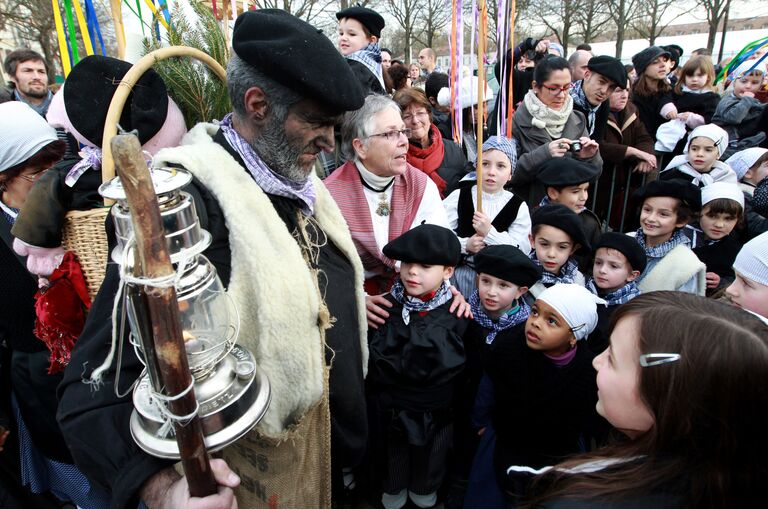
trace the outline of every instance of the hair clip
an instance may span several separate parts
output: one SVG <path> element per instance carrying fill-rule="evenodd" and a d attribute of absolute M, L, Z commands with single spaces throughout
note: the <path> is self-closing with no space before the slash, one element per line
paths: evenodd
<path fill-rule="evenodd" d="M 649 354 L 642 354 L 639 358 L 639 362 L 642 367 L 647 367 L 670 363 L 678 361 L 681 357 L 681 355 L 676 353 L 651 353 Z"/>
<path fill-rule="evenodd" d="M 582 329 L 588 325 L 585 323 L 583 323 L 571 328 L 571 332 L 576 332 Z"/>

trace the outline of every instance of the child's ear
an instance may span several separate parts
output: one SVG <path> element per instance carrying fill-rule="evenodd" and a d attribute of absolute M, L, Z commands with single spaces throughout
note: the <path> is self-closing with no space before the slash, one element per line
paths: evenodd
<path fill-rule="evenodd" d="M 631 282 L 638 278 L 640 274 L 640 271 L 636 270 L 633 270 L 628 276 L 626 280 L 627 282 Z"/>
<path fill-rule="evenodd" d="M 530 287 L 524 286 L 520 287 L 518 287 L 518 291 L 517 294 L 516 299 L 518 299 L 528 292 L 529 288 Z"/>
<path fill-rule="evenodd" d="M 454 267 L 450 266 L 445 266 L 444 269 L 444 279 L 449 279 L 454 273 Z"/>
<path fill-rule="evenodd" d="M 547 197 L 551 200 L 554 201 L 558 198 L 558 194 L 559 194 L 555 188 L 551 187 L 547 187 L 546 190 Z"/>
<path fill-rule="evenodd" d="M 528 237 L 530 245 L 533 246 L 534 246 L 535 243 L 534 236 L 533 234 L 529 233 Z"/>
<path fill-rule="evenodd" d="M 571 339 L 569 343 L 571 348 L 571 349 L 575 348 L 577 341 L 572 332 L 571 334 Z"/>
<path fill-rule="evenodd" d="M 572 248 L 570 254 L 571 255 L 572 255 L 578 251 L 583 246 L 579 245 L 581 244 L 575 243 Z"/>

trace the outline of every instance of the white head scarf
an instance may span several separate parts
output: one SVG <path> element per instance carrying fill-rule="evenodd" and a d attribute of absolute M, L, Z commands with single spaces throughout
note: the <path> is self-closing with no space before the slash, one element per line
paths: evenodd
<path fill-rule="evenodd" d="M 684 150 L 683 154 L 674 157 L 664 169 L 665 171 L 676 168 L 682 172 L 693 177 L 692 183 L 695 185 L 707 186 L 715 182 L 723 182 L 738 183 L 738 178 L 735 172 L 726 164 L 718 160 L 715 161 L 709 173 L 702 174 L 696 170 L 689 164 L 688 151 L 691 140 L 698 137 L 704 137 L 712 140 L 718 152 L 718 158 L 722 156 L 729 144 L 729 138 L 727 133 L 720 127 L 714 124 L 707 124 L 695 128 L 689 135 Z"/>
<path fill-rule="evenodd" d="M 728 158 L 725 162 L 728 165 L 735 171 L 739 180 L 743 179 L 746 173 L 757 161 L 761 157 L 768 151 L 768 149 L 757 147 L 753 147 L 738 152 Z"/>
<path fill-rule="evenodd" d="M 745 278 L 768 287 L 768 232 L 765 232 L 746 243 L 739 252 L 733 264 L 734 270 L 738 272 Z"/>
<path fill-rule="evenodd" d="M 0 172 L 4 171 L 26 161 L 51 142 L 58 140 L 55 129 L 48 124 L 44 118 L 23 102 L 19 101 L 11 101 L 0 104 L 0 152 Z"/>
<path fill-rule="evenodd" d="M 688 139 L 684 148 L 684 153 L 687 154 L 691 140 L 698 137 L 704 137 L 712 140 L 718 151 L 718 158 L 721 157 L 727 148 L 729 143 L 729 138 L 727 132 L 720 127 L 714 124 L 706 124 L 696 128 L 689 134 Z"/>
<path fill-rule="evenodd" d="M 545 302 L 558 312 L 568 324 L 577 341 L 583 339 L 593 332 L 597 325 L 598 320 L 597 309 L 597 304 L 607 305 L 606 301 L 593 294 L 584 287 L 576 284 L 556 284 L 542 292 L 537 299 Z"/>
<path fill-rule="evenodd" d="M 736 184 L 725 182 L 715 182 L 706 186 L 701 189 L 701 199 L 702 207 L 713 200 L 723 198 L 733 200 L 740 204 L 743 211 L 744 207 L 744 195 L 739 186 Z"/>

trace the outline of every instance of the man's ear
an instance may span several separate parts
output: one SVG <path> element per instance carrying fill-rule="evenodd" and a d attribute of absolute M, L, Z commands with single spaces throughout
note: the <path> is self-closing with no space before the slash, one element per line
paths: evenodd
<path fill-rule="evenodd" d="M 429 97 L 428 100 L 434 109 L 435 108 L 439 105 L 438 104 L 436 98 L 433 97 Z"/>
<path fill-rule="evenodd" d="M 264 120 L 266 117 L 268 109 L 268 104 L 267 97 L 263 90 L 259 87 L 254 86 L 250 88 L 245 92 L 244 99 L 244 104 L 247 115 L 255 120 Z"/>

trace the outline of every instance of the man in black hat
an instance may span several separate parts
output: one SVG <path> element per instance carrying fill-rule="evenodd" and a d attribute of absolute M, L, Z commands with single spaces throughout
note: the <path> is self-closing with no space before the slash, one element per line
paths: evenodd
<path fill-rule="evenodd" d="M 601 55 L 593 57 L 588 61 L 583 80 L 574 82 L 570 92 L 574 102 L 574 110 L 579 111 L 585 115 L 590 138 L 599 143 L 603 141 L 610 110 L 609 100 L 610 96 L 617 87 L 623 89 L 627 87 L 628 79 L 626 71 L 621 61 L 613 57 Z"/>
<path fill-rule="evenodd" d="M 211 507 L 268 508 L 278 502 L 285 507 L 318 508 L 331 506 L 331 468 L 335 487 L 341 485 L 343 467 L 355 467 L 362 459 L 368 430 L 362 380 L 367 362 L 366 325 L 362 267 L 345 222 L 331 196 L 312 172 L 317 153 L 334 148 L 333 128 L 342 113 L 362 106 L 363 94 L 347 63 L 320 31 L 282 10 L 258 10 L 240 14 L 233 31 L 233 54 L 227 68 L 228 88 L 234 111 L 218 124 L 199 124 L 188 133 L 182 146 L 156 155 L 157 164 L 182 166 L 196 177 L 188 191 L 195 199 L 202 226 L 213 235 L 205 255 L 212 261 L 240 313 L 239 343 L 254 353 L 271 386 L 271 405 L 255 429 L 220 452 L 226 463 L 216 460 L 211 464 L 220 488 L 217 496 L 191 502 Z M 171 468 L 172 462 L 152 457 L 139 450 L 128 434 L 131 398 L 116 398 L 111 384 L 114 371 L 106 372 L 107 388 L 93 392 L 80 380 L 106 358 L 112 330 L 110 318 L 119 279 L 116 265 L 110 265 L 60 388 L 59 420 L 75 460 L 92 480 L 110 491 L 117 507 L 135 507 L 139 497 L 150 507 L 186 507 L 191 503 L 186 481 Z M 142 367 L 125 342 L 121 371 L 122 380 L 137 378 Z"/>

